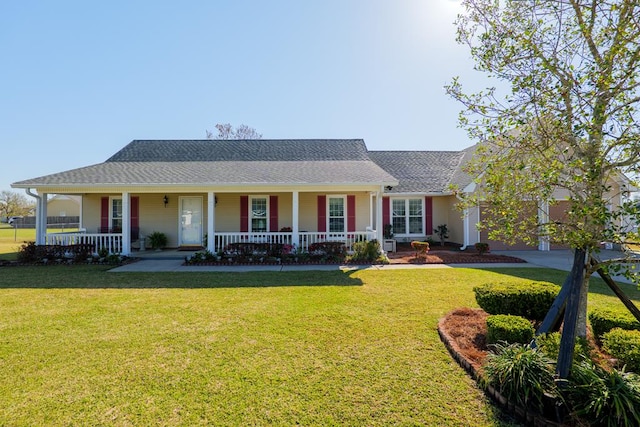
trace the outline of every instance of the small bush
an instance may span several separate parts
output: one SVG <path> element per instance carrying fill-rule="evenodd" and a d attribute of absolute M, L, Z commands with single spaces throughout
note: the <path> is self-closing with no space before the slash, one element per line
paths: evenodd
<path fill-rule="evenodd" d="M 573 364 L 567 386 L 562 393 L 565 399 L 572 409 L 574 414 L 588 421 L 591 425 L 606 426 L 640 426 L 640 377 L 615 370 L 609 372 L 596 365 L 585 357 L 581 362 Z"/>
<path fill-rule="evenodd" d="M 605 333 L 615 328 L 619 328 L 627 330 L 640 330 L 640 324 L 631 313 L 623 311 L 617 311 L 602 309 L 597 309 L 590 312 L 588 316 L 594 335 L 600 340 Z"/>
<path fill-rule="evenodd" d="M 602 337 L 603 349 L 621 362 L 626 366 L 626 370 L 640 373 L 640 331 L 636 330 L 624 330 L 619 328 L 615 328 L 610 331 L 605 333 Z"/>
<path fill-rule="evenodd" d="M 167 246 L 168 240 L 166 234 L 156 231 L 152 233 L 146 238 L 149 240 L 150 244 L 153 249 L 161 249 Z"/>
<path fill-rule="evenodd" d="M 529 320 L 519 316 L 505 315 L 492 315 L 487 318 L 487 334 L 486 338 L 488 344 L 494 344 L 503 341 L 509 343 L 519 343 L 524 344 L 528 343 L 533 339 L 534 329 Z"/>
<path fill-rule="evenodd" d="M 487 382 L 498 389 L 505 398 L 524 407 L 532 407 L 541 413 L 543 409 L 543 398 L 545 393 L 556 395 L 557 391 L 554 380 L 553 361 L 545 356 L 543 352 L 519 344 L 505 345 L 496 345 L 497 353 L 488 355 L 484 370 Z"/>
<path fill-rule="evenodd" d="M 474 246 L 479 255 L 483 255 L 485 253 L 489 252 L 490 248 L 488 243 L 482 242 L 476 242 Z"/>
<path fill-rule="evenodd" d="M 506 282 L 504 283 L 489 283 L 475 287 L 474 290 L 476 300 L 479 306 L 489 314 L 509 314 L 523 317 L 533 320 L 543 320 L 557 295 L 560 289 L 557 285 L 545 282 L 513 283 Z"/>
<path fill-rule="evenodd" d="M 421 255 L 425 255 L 429 252 L 430 248 L 430 246 L 429 242 L 413 241 L 412 240 L 411 245 L 411 246 L 414 250 L 416 253 L 416 257 L 419 253 Z"/>
<path fill-rule="evenodd" d="M 359 262 L 375 262 L 380 258 L 381 254 L 381 250 L 380 245 L 378 241 L 374 239 L 375 240 L 357 242 L 353 244 L 353 250 L 354 252 L 349 258 L 350 261 Z"/>

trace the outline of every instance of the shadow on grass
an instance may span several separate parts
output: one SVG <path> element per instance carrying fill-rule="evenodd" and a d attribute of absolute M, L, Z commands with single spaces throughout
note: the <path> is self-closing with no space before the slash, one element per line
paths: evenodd
<path fill-rule="evenodd" d="M 483 270 L 509 276 L 538 281 L 545 281 L 557 284 L 561 287 L 564 281 L 570 272 L 548 268 L 483 268 Z M 610 296 L 616 296 L 601 278 L 596 273 L 590 277 L 589 286 L 589 292 L 599 294 Z M 636 301 L 640 301 L 640 291 L 636 285 L 623 282 L 617 282 L 618 284 L 628 297 Z"/>
<path fill-rule="evenodd" d="M 0 268 L 0 289 L 121 289 L 162 289 L 247 288 L 292 287 L 362 286 L 362 279 L 352 277 L 354 271 L 300 271 L 278 272 L 267 271 L 259 272 L 159 272 L 155 273 L 139 272 L 112 274 L 108 272 L 113 266 L 34 266 L 4 267 Z"/>

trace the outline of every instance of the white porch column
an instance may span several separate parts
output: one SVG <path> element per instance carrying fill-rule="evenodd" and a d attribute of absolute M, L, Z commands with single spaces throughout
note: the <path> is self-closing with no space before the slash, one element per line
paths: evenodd
<path fill-rule="evenodd" d="M 130 194 L 127 192 L 123 192 L 122 195 L 122 255 L 130 255 L 131 251 L 131 227 L 130 198 Z"/>
<path fill-rule="evenodd" d="M 207 250 L 212 253 L 214 253 L 216 248 L 215 247 L 215 192 L 208 192 L 207 195 Z"/>
<path fill-rule="evenodd" d="M 47 193 L 39 194 L 39 198 L 36 199 L 35 228 L 35 241 L 36 245 L 43 245 L 46 243 L 47 225 Z"/>
<path fill-rule="evenodd" d="M 383 207 L 382 200 L 384 191 L 384 187 L 380 187 L 380 189 L 376 195 L 376 236 L 377 240 L 382 243 L 383 235 L 383 223 L 382 225 L 383 220 L 382 215 Z"/>
<path fill-rule="evenodd" d="M 373 199 L 374 193 L 372 192 L 369 193 L 370 198 L 369 202 L 369 227 L 373 228 L 373 206 L 374 208 Z"/>
<path fill-rule="evenodd" d="M 296 190 L 292 192 L 292 244 L 297 248 L 299 245 L 299 192 Z"/>
<path fill-rule="evenodd" d="M 81 195 L 80 198 L 79 220 L 78 225 L 79 230 L 80 232 L 83 228 L 84 229 L 83 223 L 83 219 L 84 199 L 84 195 Z"/>

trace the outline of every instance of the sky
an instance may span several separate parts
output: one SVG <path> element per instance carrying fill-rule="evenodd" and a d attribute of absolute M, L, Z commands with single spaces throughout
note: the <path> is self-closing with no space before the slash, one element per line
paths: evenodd
<path fill-rule="evenodd" d="M 362 138 L 371 150 L 460 150 L 474 143 L 456 124 L 461 105 L 446 95 L 444 85 L 459 75 L 464 86 L 484 88 L 482 76 L 475 72 L 467 47 L 456 44 L 454 19 L 461 10 L 458 0 L 253 0 L 166 1 L 116 0 L 106 1 L 5 1 L 0 4 L 0 157 L 0 190 L 9 190 L 13 182 L 103 162 L 133 139 L 205 139 L 207 129 L 215 131 L 215 123 L 245 124 L 256 129 L 265 139 Z"/>

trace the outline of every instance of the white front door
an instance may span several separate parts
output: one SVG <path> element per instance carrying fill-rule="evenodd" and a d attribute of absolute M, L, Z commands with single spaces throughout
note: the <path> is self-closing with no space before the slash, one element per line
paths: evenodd
<path fill-rule="evenodd" d="M 203 201 L 202 197 L 180 197 L 180 221 L 179 246 L 200 246 L 202 243 L 202 209 Z"/>

